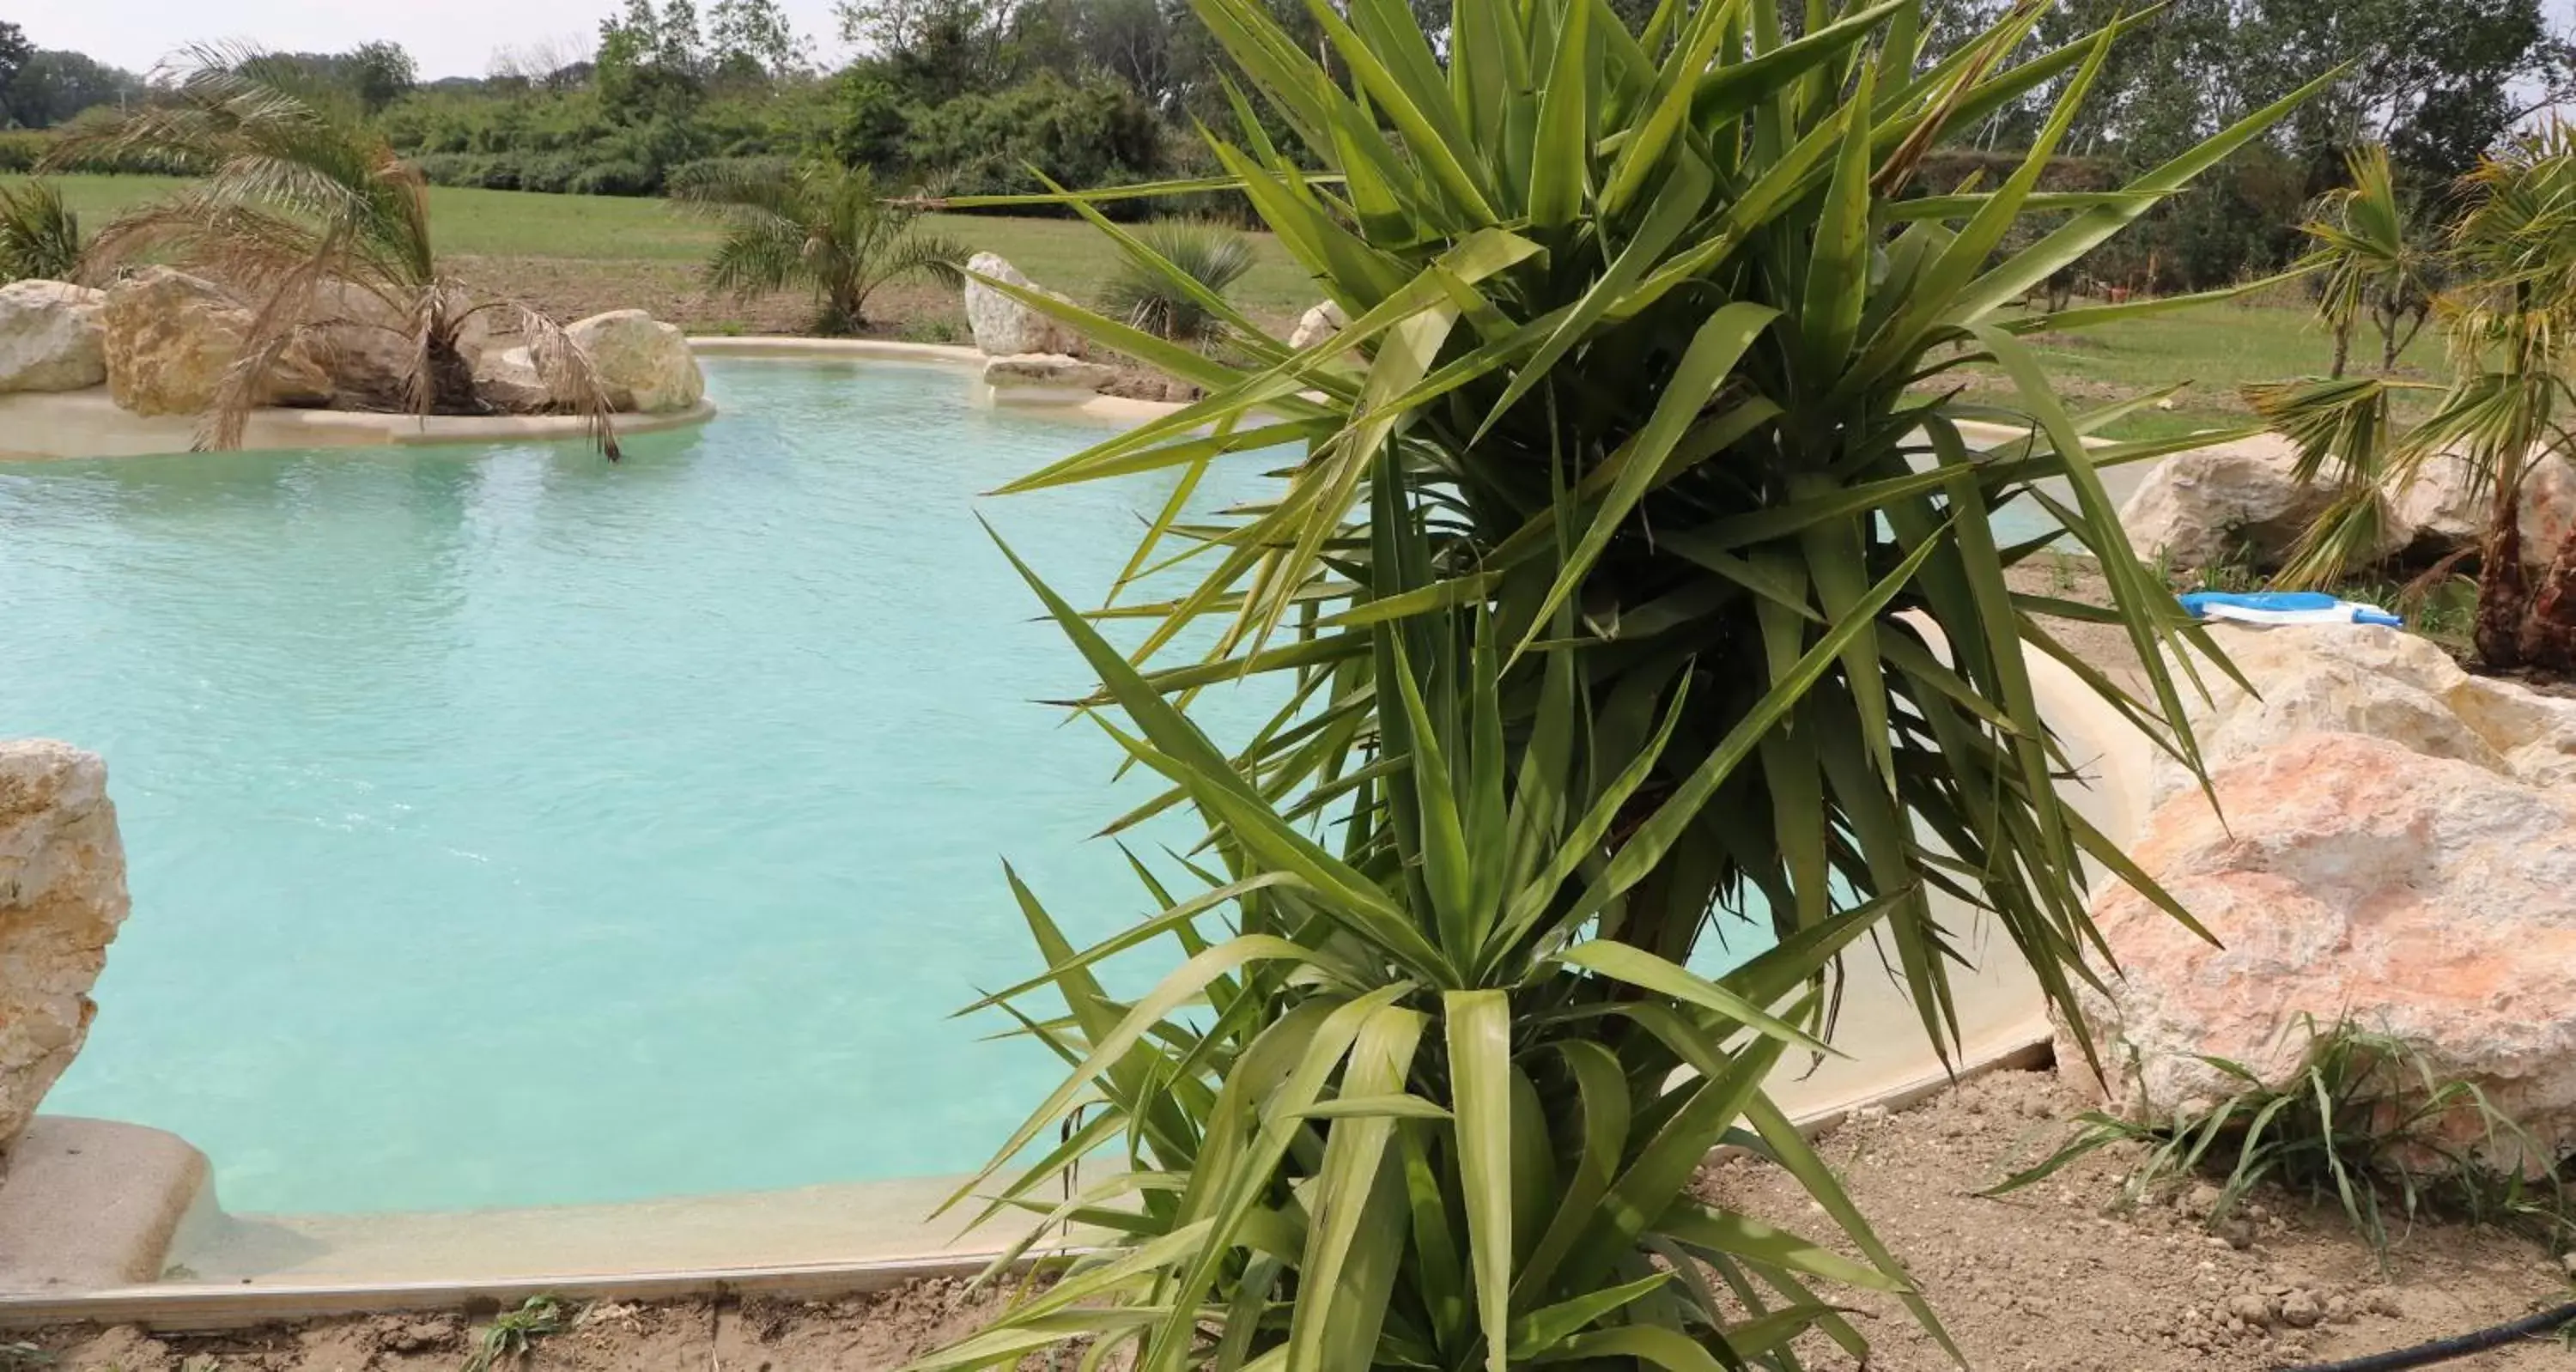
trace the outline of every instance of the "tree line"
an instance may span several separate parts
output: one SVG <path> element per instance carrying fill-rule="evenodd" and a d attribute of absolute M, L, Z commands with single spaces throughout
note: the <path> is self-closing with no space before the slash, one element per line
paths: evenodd
<path fill-rule="evenodd" d="M 829 66 L 772 0 L 624 0 L 587 44 L 541 43 L 498 51 L 486 76 L 422 82 L 398 45 L 374 42 L 344 53 L 262 55 L 345 91 L 379 119 L 391 143 L 438 183 L 553 192 L 659 195 L 692 163 L 751 157 L 825 161 L 965 194 L 1039 190 L 1031 165 L 1063 185 L 1113 185 L 1209 171 L 1192 124 L 1230 125 L 1229 63 L 1182 0 L 840 0 L 833 35 L 859 57 Z M 2576 49 L 2550 25 L 2541 0 L 2171 0 L 2123 33 L 2051 171 L 2053 189 L 2114 186 L 2341 62 L 2353 73 L 2085 268 L 2096 281 L 2145 291 L 2199 288 L 2279 267 L 2297 255 L 2305 208 L 2338 185 L 2351 147 L 2385 143 L 2399 184 L 2429 211 L 2499 138 L 2569 91 Z M 33 49 L 16 26 L 0 20 L 0 125 L 43 130 L 146 95 L 149 81 L 73 53 Z M 1917 175 L 1916 188 L 1932 193 L 2031 143 L 2058 91 L 2046 85 L 1964 129 Z M 2063 0 L 2024 40 L 2025 57 L 2122 19 L 2135 0 Z M 2014 0 L 1925 0 L 1924 28 L 1938 42 L 1988 30 Z M 1264 0 L 1273 20 L 1310 52 L 1324 48 L 1322 28 L 1303 0 Z M 1446 0 L 1412 0 L 1415 20 L 1445 51 Z M 1633 30 L 1651 21 L 1650 0 L 1608 0 Z M 1787 38 L 1800 31 L 1798 6 L 1783 6 Z"/>

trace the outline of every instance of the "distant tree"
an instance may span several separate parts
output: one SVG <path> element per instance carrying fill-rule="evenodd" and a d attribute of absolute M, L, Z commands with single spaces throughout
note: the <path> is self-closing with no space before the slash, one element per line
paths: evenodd
<path fill-rule="evenodd" d="M 0 121 L 33 128 L 46 128 L 65 123 L 86 109 L 128 101 L 143 94 L 143 81 L 136 75 L 101 63 L 74 51 L 38 50 L 28 57 L 5 87 L 0 87 Z"/>
<path fill-rule="evenodd" d="M 13 122 L 14 116 L 8 106 L 7 95 L 21 69 L 35 53 L 19 25 L 0 19 L 0 126 Z"/>
<path fill-rule="evenodd" d="M 400 44 L 389 41 L 376 41 L 361 45 L 346 55 L 349 79 L 363 106 L 370 112 L 378 111 L 415 87 L 418 67 L 410 54 Z"/>
<path fill-rule="evenodd" d="M 777 0 L 716 0 L 708 12 L 707 50 L 714 77 L 721 81 L 785 78 L 806 67 L 804 46 Z"/>
<path fill-rule="evenodd" d="M 867 169 L 820 162 L 791 166 L 772 161 L 700 163 L 671 188 L 676 200 L 722 223 L 727 232 L 705 266 L 708 287 L 744 298 L 799 286 L 812 290 L 818 307 L 814 330 L 827 336 L 858 332 L 868 324 L 864 311 L 868 296 L 890 279 L 920 273 L 951 287 L 962 284 L 961 269 L 970 251 L 963 244 L 916 228 L 919 209 L 900 200 Z"/>
<path fill-rule="evenodd" d="M 619 120 L 637 124 L 656 117 L 684 117 L 702 92 L 695 10 L 686 0 L 674 0 L 668 11 L 657 11 L 651 0 L 628 0 L 622 14 L 602 21 L 593 74 L 602 104 Z"/>

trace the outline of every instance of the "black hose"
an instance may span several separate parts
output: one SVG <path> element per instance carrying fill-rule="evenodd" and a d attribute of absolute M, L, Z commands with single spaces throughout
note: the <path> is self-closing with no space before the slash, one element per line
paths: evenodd
<path fill-rule="evenodd" d="M 2332 1363 L 2300 1364 L 2280 1372 L 2398 1372 L 2454 1359 L 2547 1332 L 2576 1321 L 2576 1303 L 2569 1303 L 2506 1323 L 2441 1340 Z"/>

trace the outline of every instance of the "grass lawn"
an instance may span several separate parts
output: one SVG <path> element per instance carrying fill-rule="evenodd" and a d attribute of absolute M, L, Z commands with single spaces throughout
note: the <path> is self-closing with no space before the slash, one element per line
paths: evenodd
<path fill-rule="evenodd" d="M 434 186 L 430 192 L 433 240 L 441 252 L 480 258 L 672 263 L 693 265 L 702 260 L 720 236 L 716 227 L 656 199 L 543 194 Z M 1074 296 L 1087 298 L 1116 259 L 1100 233 L 1080 220 L 941 214 L 924 217 L 924 227 L 1008 258 L 1032 279 Z M 1320 296 L 1271 236 L 1254 233 L 1255 264 L 1234 290 L 1238 303 L 1257 315 L 1292 320 Z M 91 233 L 117 214 L 158 197 L 180 184 L 179 178 L 136 176 L 65 176 L 56 179 Z"/>
<path fill-rule="evenodd" d="M 754 302 L 706 299 L 696 290 L 694 269 L 718 236 L 715 228 L 658 200 L 540 194 L 440 187 L 430 190 L 435 241 L 467 278 L 568 316 L 636 304 L 695 329 L 731 332 L 790 331 L 798 328 L 810 306 L 793 297 Z M 2245 383 L 2325 372 L 2332 342 L 2296 299 L 2272 298 L 2155 317 L 2101 330 L 2032 338 L 2070 406 L 2082 410 L 2187 381 L 2172 411 L 2146 411 L 2111 429 L 2116 437 L 2150 437 L 2251 422 L 2236 390 Z M 1078 298 L 1091 298 L 1116 259 L 1100 233 L 1077 220 L 934 214 L 925 226 L 1010 259 L 1034 280 Z M 1233 293 L 1245 310 L 1283 329 L 1319 295 L 1273 238 L 1254 234 L 1255 264 Z M 922 285 L 898 285 L 870 302 L 871 317 L 881 329 L 909 337 L 944 339 L 963 336 L 954 296 Z M 172 177 L 59 177 L 68 200 L 92 227 L 179 184 Z M 2428 330 L 2400 360 L 2399 375 L 2421 378 L 2440 365 L 2440 342 Z M 1975 398 L 2011 407 L 2013 395 L 1998 373 L 1981 372 L 1971 390 Z M 2375 359 L 2378 340 L 2366 334 L 2355 343 L 2355 355 Z"/>

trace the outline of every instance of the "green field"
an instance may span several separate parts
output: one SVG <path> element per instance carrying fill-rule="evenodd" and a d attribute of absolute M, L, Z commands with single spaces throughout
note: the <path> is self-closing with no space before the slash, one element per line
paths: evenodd
<path fill-rule="evenodd" d="M 538 258 L 586 261 L 690 263 L 703 258 L 719 236 L 716 226 L 655 199 L 557 195 L 434 186 L 430 192 L 434 241 L 441 252 L 491 258 Z M 1116 259 L 1100 233 L 1079 220 L 941 214 L 924 217 L 924 226 L 973 246 L 1001 254 L 1038 282 L 1084 297 Z M 1304 274 L 1268 235 L 1255 234 L 1255 266 L 1234 289 L 1237 302 L 1256 314 L 1292 319 L 1318 298 Z M 181 184 L 177 178 L 137 176 L 65 176 L 56 179 L 88 230 Z"/>
<path fill-rule="evenodd" d="M 431 189 L 435 238 L 442 252 L 470 260 L 473 274 L 567 310 L 603 307 L 601 301 L 638 304 L 696 327 L 738 331 L 793 327 L 793 301 L 755 316 L 691 300 L 693 265 L 715 241 L 716 228 L 659 200 L 554 195 L 440 187 Z M 2112 429 L 2118 436 L 2147 437 L 2249 422 L 2237 389 L 2247 383 L 2324 372 L 2332 342 L 2297 301 L 2274 298 L 2148 318 L 2097 331 L 2033 337 L 2070 407 L 2081 410 L 2188 381 L 2172 411 L 2148 411 Z M 1116 258 L 1101 234 L 1077 220 L 942 214 L 924 223 L 975 248 L 999 252 L 1039 282 L 1080 298 L 1090 297 Z M 1244 309 L 1283 326 L 1317 298 L 1314 289 L 1272 238 L 1255 234 L 1256 265 L 1233 292 Z M 68 199 L 93 231 L 106 220 L 179 184 L 169 177 L 60 177 Z M 888 328 L 928 327 L 934 336 L 952 336 L 958 324 L 952 300 L 918 287 L 889 293 L 877 319 Z M 2421 376 L 2439 364 L 2439 342 L 2428 331 L 2401 358 L 2400 375 Z M 1980 375 L 1976 395 L 2005 406 L 2013 401 L 1999 377 Z M 2376 359 L 2377 340 L 2356 339 L 2355 355 Z"/>

